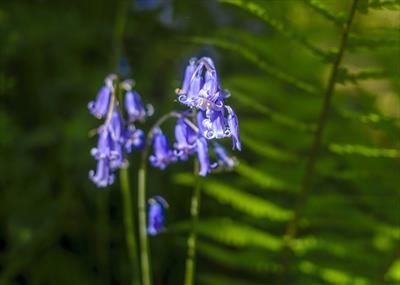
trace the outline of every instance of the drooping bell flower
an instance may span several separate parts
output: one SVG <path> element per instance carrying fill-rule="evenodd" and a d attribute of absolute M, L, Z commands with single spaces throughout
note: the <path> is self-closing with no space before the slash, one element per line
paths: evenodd
<path fill-rule="evenodd" d="M 129 121 L 131 122 L 139 120 L 142 121 L 145 119 L 147 114 L 139 94 L 134 90 L 130 90 L 126 92 L 125 97 L 125 108 L 128 115 Z"/>
<path fill-rule="evenodd" d="M 227 106 L 225 106 L 228 111 L 228 115 L 227 120 L 229 128 L 232 138 L 233 145 L 233 149 L 241 150 L 241 146 L 240 137 L 238 120 L 236 115 L 231 107 L 226 105 Z"/>
<path fill-rule="evenodd" d="M 108 158 L 110 156 L 111 146 L 111 141 L 109 131 L 107 127 L 103 125 L 98 129 L 98 143 L 96 148 L 92 148 L 91 151 L 91 155 L 97 160 Z"/>
<path fill-rule="evenodd" d="M 149 158 L 150 163 L 154 167 L 160 168 L 162 170 L 166 168 L 169 163 L 176 161 L 176 157 L 175 157 L 173 152 L 170 147 L 168 139 L 162 132 L 161 129 L 158 128 L 154 130 L 153 137 L 153 153 Z"/>
<path fill-rule="evenodd" d="M 105 80 L 105 84 L 99 91 L 95 100 L 88 103 L 88 107 L 91 114 L 97 118 L 100 119 L 104 117 L 107 114 L 109 107 L 110 102 L 114 87 L 113 88 L 113 83 L 116 77 L 114 74 L 107 76 Z"/>
<path fill-rule="evenodd" d="M 92 170 L 89 173 L 89 177 L 97 186 L 98 187 L 102 188 L 112 184 L 114 181 L 114 176 L 111 172 L 108 158 L 105 158 L 97 160 L 97 166 L 96 171 Z"/>
<path fill-rule="evenodd" d="M 202 124 L 205 130 L 204 132 L 204 136 L 208 139 L 215 139 L 213 138 L 220 139 L 226 137 L 227 135 L 225 126 L 224 113 L 223 111 L 210 111 L 205 113 L 207 117 L 203 120 Z"/>
<path fill-rule="evenodd" d="M 184 77 L 182 85 L 182 87 L 179 91 L 178 93 L 181 94 L 187 94 L 189 90 L 189 86 L 190 86 L 192 81 L 194 72 L 196 68 L 195 61 L 196 63 L 196 58 L 191 58 L 189 61 L 189 63 L 186 68 L 185 70 Z"/>
<path fill-rule="evenodd" d="M 229 156 L 225 148 L 221 145 L 215 142 L 214 145 L 214 150 L 217 160 L 217 165 L 225 169 L 230 170 L 234 168 L 237 164 L 237 162 L 235 158 Z"/>
<path fill-rule="evenodd" d="M 109 122 L 106 122 L 110 132 L 111 137 L 113 141 L 121 143 L 123 140 L 123 127 L 124 123 L 121 114 L 119 110 L 118 104 L 116 104 L 113 111 L 110 119 Z"/>
<path fill-rule="evenodd" d="M 177 123 L 175 127 L 175 135 L 176 141 L 174 145 L 175 149 L 175 155 L 182 160 L 187 160 L 189 155 L 193 154 L 195 150 L 196 146 L 196 138 L 197 136 L 194 130 L 185 122 L 184 118 L 177 119 Z"/>
<path fill-rule="evenodd" d="M 165 199 L 164 199 L 160 196 L 151 197 L 148 201 L 149 206 L 148 211 L 148 223 L 147 230 L 148 234 L 152 236 L 156 235 L 161 232 L 164 228 L 164 213 L 166 208 L 168 208 L 168 204 Z"/>
<path fill-rule="evenodd" d="M 132 150 L 142 150 L 145 144 L 145 136 L 144 132 L 140 129 L 138 129 L 133 126 L 129 126 L 125 131 L 124 138 L 124 146 L 127 153 L 131 153 Z"/>
<path fill-rule="evenodd" d="M 199 159 L 200 168 L 199 175 L 202 176 L 206 176 L 209 172 L 211 168 L 210 162 L 209 159 L 208 149 L 207 140 L 202 136 L 198 136 L 198 137 L 196 141 L 197 147 L 198 161 Z"/>

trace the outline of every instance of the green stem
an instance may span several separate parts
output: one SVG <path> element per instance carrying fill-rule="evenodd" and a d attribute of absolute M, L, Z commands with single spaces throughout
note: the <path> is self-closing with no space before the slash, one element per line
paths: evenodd
<path fill-rule="evenodd" d="M 151 275 L 150 258 L 148 242 L 147 228 L 146 199 L 146 181 L 147 163 L 147 159 L 148 147 L 147 145 L 142 154 L 142 158 L 141 163 L 138 174 L 138 203 L 139 229 L 140 249 L 141 265 L 142 285 L 151 285 Z"/>
<path fill-rule="evenodd" d="M 284 255 L 283 273 L 282 278 L 287 274 L 288 268 L 290 249 L 290 244 L 297 237 L 298 223 L 299 221 L 304 209 L 312 187 L 312 181 L 314 174 L 317 157 L 321 146 L 322 137 L 327 121 L 335 86 L 339 73 L 339 69 L 347 43 L 349 32 L 358 4 L 358 0 L 353 0 L 347 20 L 342 26 L 342 31 L 341 40 L 338 52 L 333 65 L 327 87 L 324 96 L 322 108 L 319 117 L 312 147 L 306 163 L 305 173 L 302 180 L 301 189 L 295 206 L 293 218 L 289 222 L 286 227 Z"/>
<path fill-rule="evenodd" d="M 123 37 L 127 20 L 127 11 L 129 10 L 129 6 L 130 0 L 121 0 L 117 2 L 116 13 L 116 17 L 114 27 L 114 33 L 113 44 L 114 44 L 112 52 L 111 61 L 111 68 L 117 72 L 118 68 L 119 59 L 121 55 L 122 48 L 123 42 Z"/>
<path fill-rule="evenodd" d="M 185 270 L 185 274 L 184 285 L 194 285 L 194 279 L 196 256 L 197 230 L 197 225 L 199 218 L 199 214 L 201 195 L 201 184 L 202 180 L 198 174 L 199 168 L 199 163 L 197 159 L 195 159 L 194 174 L 196 177 L 195 187 L 192 195 L 190 212 L 192 221 L 191 230 L 190 234 L 187 241 L 187 253 Z"/>
<path fill-rule="evenodd" d="M 96 231 L 97 233 L 96 238 L 96 242 L 97 260 L 99 268 L 99 278 L 102 284 L 110 284 L 109 258 L 108 246 L 109 236 L 109 220 L 108 211 L 109 191 L 100 191 L 96 198 L 97 213 L 96 226 Z"/>
<path fill-rule="evenodd" d="M 120 168 L 120 180 L 122 193 L 123 197 L 124 211 L 125 236 L 128 250 L 128 254 L 132 270 L 132 285 L 139 285 L 140 283 L 139 272 L 138 268 L 139 264 L 137 253 L 137 243 L 135 235 L 133 213 L 132 200 L 130 183 L 129 182 L 129 177 L 127 168 Z"/>

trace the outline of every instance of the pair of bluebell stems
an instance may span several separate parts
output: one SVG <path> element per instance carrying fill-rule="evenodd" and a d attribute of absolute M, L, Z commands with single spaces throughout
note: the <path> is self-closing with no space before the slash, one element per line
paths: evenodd
<path fill-rule="evenodd" d="M 229 156 L 225 148 L 215 140 L 231 137 L 233 149 L 241 150 L 238 120 L 236 115 L 232 108 L 223 101 L 230 96 L 229 92 L 222 89 L 212 58 L 204 57 L 199 59 L 191 58 L 185 70 L 182 87 L 176 90 L 179 102 L 188 107 L 185 111 L 175 111 L 170 113 L 171 117 L 177 118 L 174 131 L 175 141 L 172 147 L 167 137 L 162 131 L 159 124 L 150 129 L 150 136 L 153 148 L 153 152 L 149 157 L 150 164 L 154 167 L 164 170 L 170 163 L 188 160 L 190 156 L 196 155 L 200 165 L 199 176 L 205 176 L 211 172 L 223 169 L 232 169 L 237 163 L 236 159 Z M 104 124 L 98 128 L 99 140 L 97 148 L 93 148 L 91 152 L 98 162 L 97 170 L 89 173 L 91 180 L 99 187 L 104 187 L 113 183 L 115 170 L 126 166 L 124 153 L 129 153 L 134 149 L 141 149 L 145 144 L 145 137 L 143 131 L 135 127 L 133 123 L 138 120 L 142 121 L 148 115 L 137 92 L 132 89 L 132 81 L 128 80 L 121 83 L 120 87 L 125 93 L 125 109 L 128 119 L 123 121 L 115 93 L 116 75 L 109 75 L 106 80 L 95 101 L 89 103 L 89 110 L 96 117 L 100 119 L 106 117 Z M 149 199 L 148 226 L 148 235 L 155 235 L 162 231 L 164 226 L 164 210 L 167 205 L 166 201 L 158 195 Z M 216 162 L 210 163 L 210 142 L 212 146 L 213 152 Z"/>

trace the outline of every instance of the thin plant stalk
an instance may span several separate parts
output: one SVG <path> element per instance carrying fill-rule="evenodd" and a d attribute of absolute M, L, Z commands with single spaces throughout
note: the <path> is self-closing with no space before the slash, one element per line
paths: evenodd
<path fill-rule="evenodd" d="M 135 230 L 133 214 L 132 200 L 131 189 L 129 180 L 129 176 L 127 168 L 120 168 L 120 180 L 123 199 L 124 213 L 125 237 L 127 245 L 129 258 L 132 270 L 132 285 L 139 285 L 140 283 L 139 272 L 138 268 L 139 264 L 137 253 L 137 243 L 135 234 Z"/>
<path fill-rule="evenodd" d="M 185 270 L 184 285 L 194 285 L 194 280 L 196 261 L 196 255 L 197 233 L 197 225 L 199 218 L 200 203 L 201 197 L 201 192 L 202 182 L 201 178 L 198 174 L 199 168 L 199 161 L 195 158 L 194 170 L 194 174 L 196 177 L 195 185 L 191 200 L 191 206 L 190 211 L 192 223 L 191 226 L 191 231 L 187 241 L 187 255 L 186 259 Z"/>
<path fill-rule="evenodd" d="M 147 160 L 148 146 L 142 151 L 142 158 L 140 167 L 138 173 L 138 206 L 139 228 L 140 251 L 141 269 L 142 285 L 152 285 L 151 276 L 150 257 L 149 250 L 147 230 L 147 226 L 146 219 L 147 221 L 146 206 L 146 182 L 147 164 Z"/>

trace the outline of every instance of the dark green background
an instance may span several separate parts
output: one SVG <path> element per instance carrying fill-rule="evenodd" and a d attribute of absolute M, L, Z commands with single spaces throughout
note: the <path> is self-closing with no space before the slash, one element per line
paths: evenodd
<path fill-rule="evenodd" d="M 400 6 L 397 1 L 360 0 L 335 80 L 334 93 L 310 185 L 306 194 L 301 186 L 332 69 L 342 37 L 342 26 L 348 17 L 352 1 L 271 0 L 243 1 L 183 0 L 160 1 L 151 10 L 129 1 L 123 12 L 117 12 L 122 1 L 2 0 L 0 7 L 0 284 L 130 284 L 130 270 L 124 236 L 121 194 L 118 182 L 107 189 L 98 189 L 88 180 L 88 171 L 96 166 L 89 153 L 96 141 L 87 134 L 100 124 L 88 114 L 87 103 L 94 98 L 106 75 L 114 71 L 119 45 L 129 68 L 119 69 L 123 76 L 134 78 L 143 101 L 153 104 L 156 114 L 142 127 L 147 130 L 156 119 L 172 109 L 183 109 L 175 100 L 175 88 L 179 87 L 185 64 L 191 56 L 211 56 L 215 61 L 222 83 L 233 94 L 226 102 L 236 110 L 242 133 L 243 151 L 235 154 L 241 164 L 231 173 L 210 175 L 205 182 L 200 215 L 197 284 L 374 284 L 395 284 L 400 281 L 400 216 L 399 157 L 400 105 L 399 46 Z M 150 240 L 155 284 L 182 284 L 192 179 L 191 162 L 171 166 L 165 172 L 149 169 L 148 193 L 166 196 L 170 206 L 166 219 L 168 231 Z M 304 209 L 299 214 L 297 238 L 290 243 L 289 254 L 283 249 L 285 230 L 299 201 L 304 201 Z M 130 156 L 132 192 L 136 202 L 136 176 L 138 152 Z M 126 27 L 121 42 L 115 34 L 116 22 L 126 19 Z M 172 124 L 164 126 L 171 135 Z"/>

